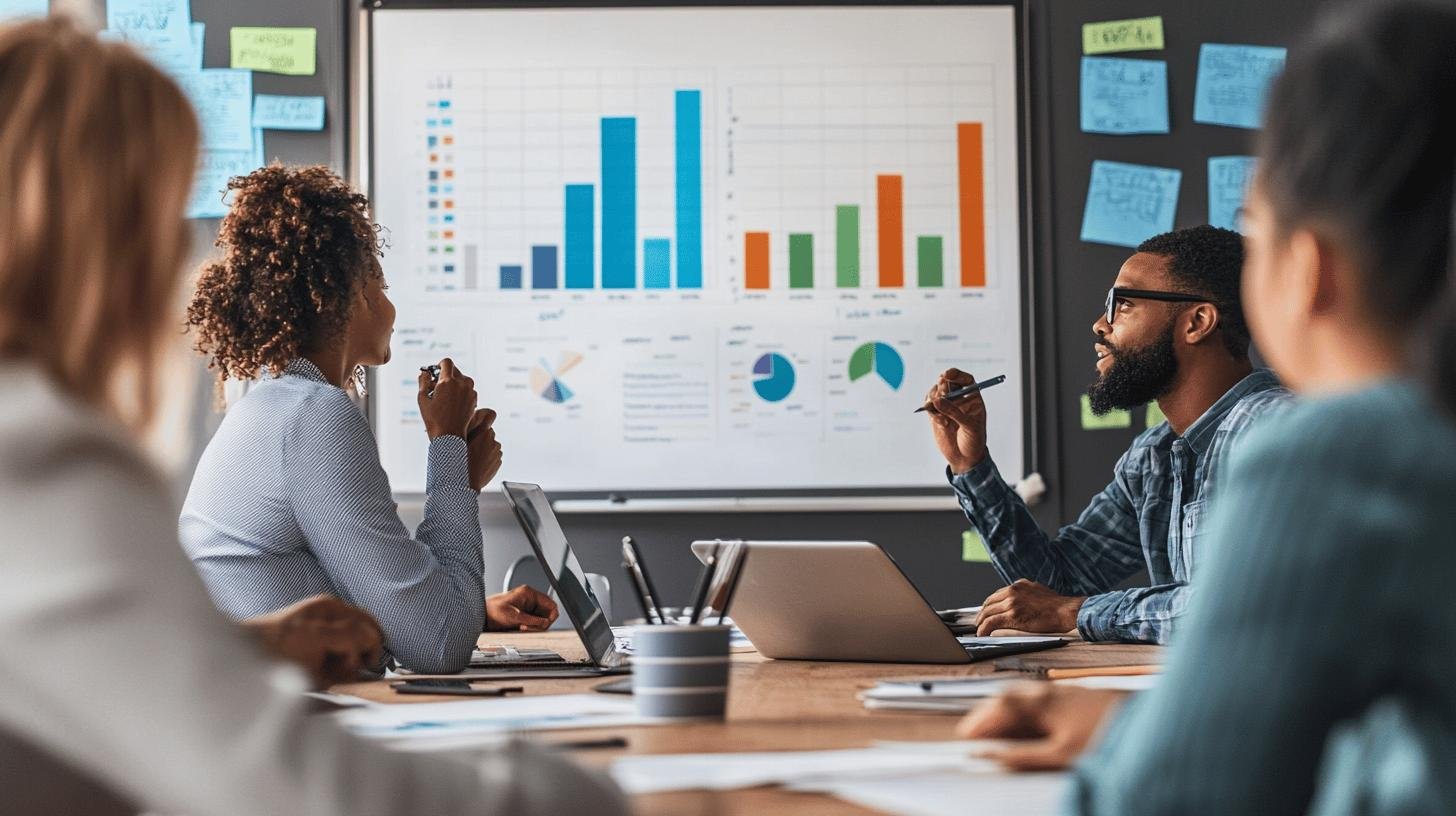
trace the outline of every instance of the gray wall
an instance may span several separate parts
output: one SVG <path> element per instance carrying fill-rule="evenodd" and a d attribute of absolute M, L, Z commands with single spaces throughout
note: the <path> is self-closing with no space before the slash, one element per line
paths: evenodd
<path fill-rule="evenodd" d="M 1206 157 L 1249 152 L 1249 131 L 1193 124 L 1191 114 L 1198 44 L 1204 41 L 1286 45 L 1309 20 L 1321 0 L 1224 0 L 1218 3 L 1172 5 L 1151 0 L 1029 0 L 1031 102 L 1035 264 L 1030 317 L 1037 329 L 1028 341 L 1036 370 L 1032 390 L 1040 408 L 1034 428 L 1038 468 L 1051 488 L 1046 501 L 1033 512 L 1047 529 L 1074 518 L 1090 496 L 1107 484 L 1111 466 L 1142 424 L 1138 414 L 1132 430 L 1087 432 L 1079 427 L 1078 397 L 1093 375 L 1089 327 L 1127 250 L 1081 243 L 1078 236 L 1091 161 L 1097 158 L 1179 167 L 1184 171 L 1177 224 L 1199 224 L 1206 219 Z M 966 523 L 956 512 L 672 515 L 628 514 L 570 515 L 563 520 L 588 570 L 608 575 L 614 587 L 615 618 L 636 613 L 617 562 L 620 536 L 631 533 L 644 548 L 667 601 L 678 602 L 689 590 L 694 563 L 687 544 L 697 537 L 868 538 L 885 546 L 934 605 L 974 604 L 1001 583 L 988 564 L 962 563 L 960 541 Z M 267 155 L 292 162 L 328 161 L 342 171 L 347 167 L 347 31 L 355 4 L 346 0 L 193 0 L 193 18 L 208 22 L 206 65 L 225 65 L 228 25 L 311 25 L 319 28 L 319 75 L 310 79 L 256 74 L 259 92 L 324 93 L 330 100 L 325 134 L 266 134 Z M 1167 50 L 1154 56 L 1169 60 L 1171 135 L 1121 137 L 1082 134 L 1077 124 L 1081 23 L 1156 14 L 1164 15 Z M 487 585 L 498 586 L 507 565 L 529 551 L 497 494 L 482 497 L 487 540 Z M 198 253 L 208 251 L 217 222 L 198 222 Z M 418 520 L 418 504 L 400 508 L 410 524 Z"/>

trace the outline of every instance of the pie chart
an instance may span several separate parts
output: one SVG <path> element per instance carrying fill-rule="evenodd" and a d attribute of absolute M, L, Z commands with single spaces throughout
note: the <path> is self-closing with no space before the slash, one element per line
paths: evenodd
<path fill-rule="evenodd" d="M 564 352 L 556 366 L 552 367 L 544 358 L 531 368 L 529 374 L 529 383 L 532 391 L 549 402 L 560 404 L 570 400 L 575 394 L 561 379 L 562 376 L 583 361 L 582 355 L 574 352 Z"/>
<path fill-rule="evenodd" d="M 883 342 L 868 342 L 856 348 L 849 360 L 848 369 L 851 381 L 857 381 L 871 374 L 875 374 L 895 391 L 903 384 L 905 371 L 902 357 L 893 347 Z"/>
<path fill-rule="evenodd" d="M 754 389 L 760 398 L 769 402 L 778 402 L 787 398 L 792 391 L 795 384 L 795 373 L 791 362 L 779 353 L 766 353 L 757 359 L 752 368 Z"/>

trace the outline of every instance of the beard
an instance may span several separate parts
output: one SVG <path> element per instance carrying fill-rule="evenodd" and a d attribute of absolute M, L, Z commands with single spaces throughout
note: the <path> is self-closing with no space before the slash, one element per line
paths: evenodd
<path fill-rule="evenodd" d="M 1174 328 L 1171 324 L 1162 335 L 1142 348 L 1133 350 L 1121 349 L 1105 342 L 1112 356 L 1112 361 L 1106 372 L 1087 389 L 1091 412 L 1099 417 L 1115 410 L 1128 410 L 1148 403 L 1162 396 L 1170 389 L 1179 367 L 1174 353 Z"/>

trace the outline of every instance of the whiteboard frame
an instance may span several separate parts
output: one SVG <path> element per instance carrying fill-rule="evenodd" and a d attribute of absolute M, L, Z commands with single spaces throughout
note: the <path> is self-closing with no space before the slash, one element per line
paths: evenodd
<path fill-rule="evenodd" d="M 1043 464 L 1038 436 L 1042 416 L 1037 378 L 1038 327 L 1034 305 L 1037 263 L 1032 226 L 1035 210 L 1032 198 L 1034 144 L 1031 123 L 1030 34 L 1026 0 L 918 0 L 909 3 L 890 0 L 716 0 L 467 0 L 360 0 L 352 31 L 351 88 L 358 103 L 350 107 L 350 179 L 357 188 L 374 198 L 373 12 L 395 10 L 564 9 L 663 8 L 904 7 L 1000 7 L 1013 9 L 1016 69 L 1015 76 L 1020 266 L 1021 380 L 1023 415 L 1023 459 L 1026 474 L 1011 474 L 1013 480 L 1041 470 Z M 838 499 L 861 500 L 877 497 L 883 503 L 874 509 L 910 512 L 932 509 L 928 499 L 947 496 L 943 487 L 868 487 L 850 488 L 659 490 L 637 491 L 553 491 L 553 496 L 597 511 L 630 500 L 634 511 L 669 512 L 761 512 L 769 507 L 782 512 L 842 508 Z M 372 430 L 379 419 L 375 402 L 366 399 L 366 412 Z M 396 493 L 403 500 L 418 499 L 423 493 Z M 372 391 L 376 384 L 376 373 L 369 371 L 368 387 Z"/>

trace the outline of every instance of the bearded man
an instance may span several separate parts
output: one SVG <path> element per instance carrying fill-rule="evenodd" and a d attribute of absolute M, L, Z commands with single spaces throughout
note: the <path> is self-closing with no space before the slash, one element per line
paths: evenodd
<path fill-rule="evenodd" d="M 1204 225 L 1150 237 L 1122 266 L 1093 327 L 1098 378 L 1086 391 L 1094 414 L 1156 402 L 1167 420 L 1139 435 L 1116 464 L 1112 481 L 1073 522 L 1052 537 L 1039 528 L 1021 499 L 1001 477 L 986 447 L 986 408 L 979 394 L 948 400 L 947 393 L 976 381 L 970 374 L 954 369 L 945 372 L 927 395 L 933 434 L 948 464 L 947 475 L 965 513 L 984 541 L 997 571 L 1009 584 L 986 599 L 977 622 L 981 636 L 1004 630 L 1061 633 L 1075 629 L 1087 641 L 1168 642 L 1189 604 L 1192 578 L 1220 469 L 1249 427 L 1287 402 L 1290 396 L 1270 370 L 1253 367 L 1249 354 L 1250 338 L 1239 300 L 1244 245 L 1237 232 Z M 1151 585 L 1125 589 L 1116 587 L 1143 569 Z"/>

